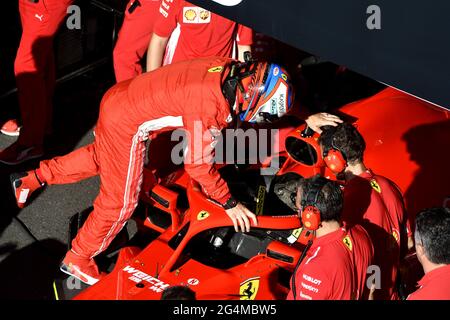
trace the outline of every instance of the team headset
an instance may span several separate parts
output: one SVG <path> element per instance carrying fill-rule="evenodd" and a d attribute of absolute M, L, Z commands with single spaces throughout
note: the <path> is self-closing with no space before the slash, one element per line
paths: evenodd
<path fill-rule="evenodd" d="M 331 138 L 331 147 L 324 151 L 323 154 L 323 158 L 326 165 L 334 174 L 338 174 L 342 172 L 347 166 L 347 159 L 345 155 L 335 144 L 335 140 Z"/>
<path fill-rule="evenodd" d="M 329 182 L 325 177 L 320 176 L 312 183 L 305 197 L 302 196 L 300 212 L 300 217 L 302 225 L 302 229 L 297 241 L 305 245 L 306 245 L 294 269 L 292 277 L 292 289 L 294 300 L 296 299 L 296 289 L 295 276 L 301 263 L 305 257 L 307 252 L 311 246 L 317 229 L 320 227 L 321 223 L 320 211 L 316 206 L 318 198 L 322 189 Z"/>
<path fill-rule="evenodd" d="M 301 199 L 300 217 L 302 225 L 302 229 L 298 239 L 299 242 L 305 245 L 312 241 L 315 236 L 315 232 L 319 227 L 321 223 L 320 212 L 316 205 L 318 198 L 323 187 L 327 184 L 328 180 L 323 177 L 318 177 L 311 185 L 305 197 Z"/>

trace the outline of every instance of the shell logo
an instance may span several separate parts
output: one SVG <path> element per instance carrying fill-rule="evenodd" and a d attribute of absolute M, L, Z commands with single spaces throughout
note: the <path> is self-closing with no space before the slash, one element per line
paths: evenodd
<path fill-rule="evenodd" d="M 186 20 L 190 21 L 194 21 L 197 15 L 195 11 L 196 10 L 190 9 L 189 9 L 185 11 L 184 16 L 186 19 Z"/>

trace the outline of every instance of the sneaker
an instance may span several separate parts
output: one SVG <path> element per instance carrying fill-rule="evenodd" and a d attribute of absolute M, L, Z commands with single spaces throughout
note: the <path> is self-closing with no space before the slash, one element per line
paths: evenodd
<path fill-rule="evenodd" d="M 23 208 L 33 192 L 38 189 L 45 185 L 42 178 L 40 179 L 38 174 L 36 170 L 31 171 L 18 173 L 14 173 L 10 175 L 10 180 L 12 184 L 13 189 L 16 200 L 16 203 L 19 208 Z"/>
<path fill-rule="evenodd" d="M 98 268 L 94 260 L 80 257 L 71 251 L 69 251 L 60 265 L 60 270 L 65 273 L 76 278 L 86 284 L 91 285 L 95 284 L 105 276 L 104 274 L 99 272 Z"/>
<path fill-rule="evenodd" d="M 0 152 L 0 162 L 9 165 L 16 165 L 32 159 L 39 158 L 43 156 L 43 152 L 42 147 L 33 146 L 29 147 L 19 146 L 16 142 Z"/>
<path fill-rule="evenodd" d="M 18 125 L 17 120 L 13 119 L 11 120 L 9 120 L 5 123 L 3 125 L 0 130 L 1 132 L 2 133 L 9 136 L 19 136 L 20 132 L 21 126 Z"/>

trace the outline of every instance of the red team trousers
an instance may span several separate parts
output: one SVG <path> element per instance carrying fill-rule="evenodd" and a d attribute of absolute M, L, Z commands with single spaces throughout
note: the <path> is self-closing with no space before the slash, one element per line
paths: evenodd
<path fill-rule="evenodd" d="M 23 126 L 19 139 L 20 144 L 26 146 L 42 145 L 45 133 L 51 129 L 52 100 L 55 83 L 55 62 L 53 50 L 53 39 L 67 12 L 67 8 L 74 0 L 40 0 L 36 3 L 26 0 L 19 0 L 19 9 L 23 31 L 14 66 L 21 115 Z"/>
<path fill-rule="evenodd" d="M 144 158 L 145 143 L 142 137 L 123 134 L 122 128 L 112 129 L 111 123 L 121 105 L 117 101 L 126 101 L 127 90 L 120 90 L 120 87 L 127 88 L 129 80 L 116 85 L 117 90 L 107 93 L 101 103 L 99 120 L 96 127 L 97 134 L 93 143 L 76 150 L 68 155 L 41 162 L 40 167 L 43 176 L 48 184 L 60 184 L 73 183 L 96 175 L 100 176 L 101 183 L 99 194 L 94 202 L 94 211 L 89 216 L 79 233 L 72 243 L 72 252 L 86 258 L 92 258 L 107 248 L 110 243 L 121 229 L 132 214 L 137 204 L 142 178 L 142 170 Z M 112 92 L 114 99 L 110 98 Z"/>
<path fill-rule="evenodd" d="M 141 64 L 142 59 L 147 50 L 153 30 L 153 26 L 160 4 L 161 0 L 139 0 L 140 6 L 136 6 L 130 14 L 129 10 L 135 0 L 130 0 L 126 8 L 124 21 L 113 53 L 114 66 L 116 81 L 119 82 L 130 79 L 135 77 L 143 72 Z"/>

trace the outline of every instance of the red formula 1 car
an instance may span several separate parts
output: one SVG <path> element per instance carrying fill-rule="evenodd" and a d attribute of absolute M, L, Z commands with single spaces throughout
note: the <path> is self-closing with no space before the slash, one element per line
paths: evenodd
<path fill-rule="evenodd" d="M 318 174 L 334 178 L 322 162 L 316 134 L 305 138 L 301 135 L 304 125 L 291 131 L 285 138 L 283 152 L 274 156 L 281 166 L 274 176 L 261 176 L 259 170 L 241 170 L 229 165 L 221 169 L 222 176 L 226 179 L 233 194 L 258 215 L 258 225 L 248 233 L 236 233 L 229 218 L 221 207 L 204 196 L 194 181 L 189 178 L 181 168 L 155 176 L 155 171 L 146 169 L 141 207 L 144 213 L 142 219 L 136 218 L 141 230 L 150 229 L 159 232 L 158 236 L 139 246 L 126 246 L 119 250 L 113 270 L 102 280 L 78 294 L 74 299 L 160 299 L 162 290 L 173 285 L 189 285 L 196 293 L 198 299 L 284 299 L 289 289 L 289 279 L 302 251 L 302 245 L 297 242 L 300 224 L 295 212 L 291 182 L 300 176 L 307 177 Z M 387 176 L 398 184 L 403 192 L 411 220 L 421 207 L 442 206 L 450 194 L 447 183 L 449 176 L 448 168 L 444 165 L 449 153 L 450 113 L 391 88 L 387 88 L 374 96 L 342 107 L 339 111 L 342 115 L 351 118 L 365 138 L 367 146 L 365 161 L 376 173 Z"/>

